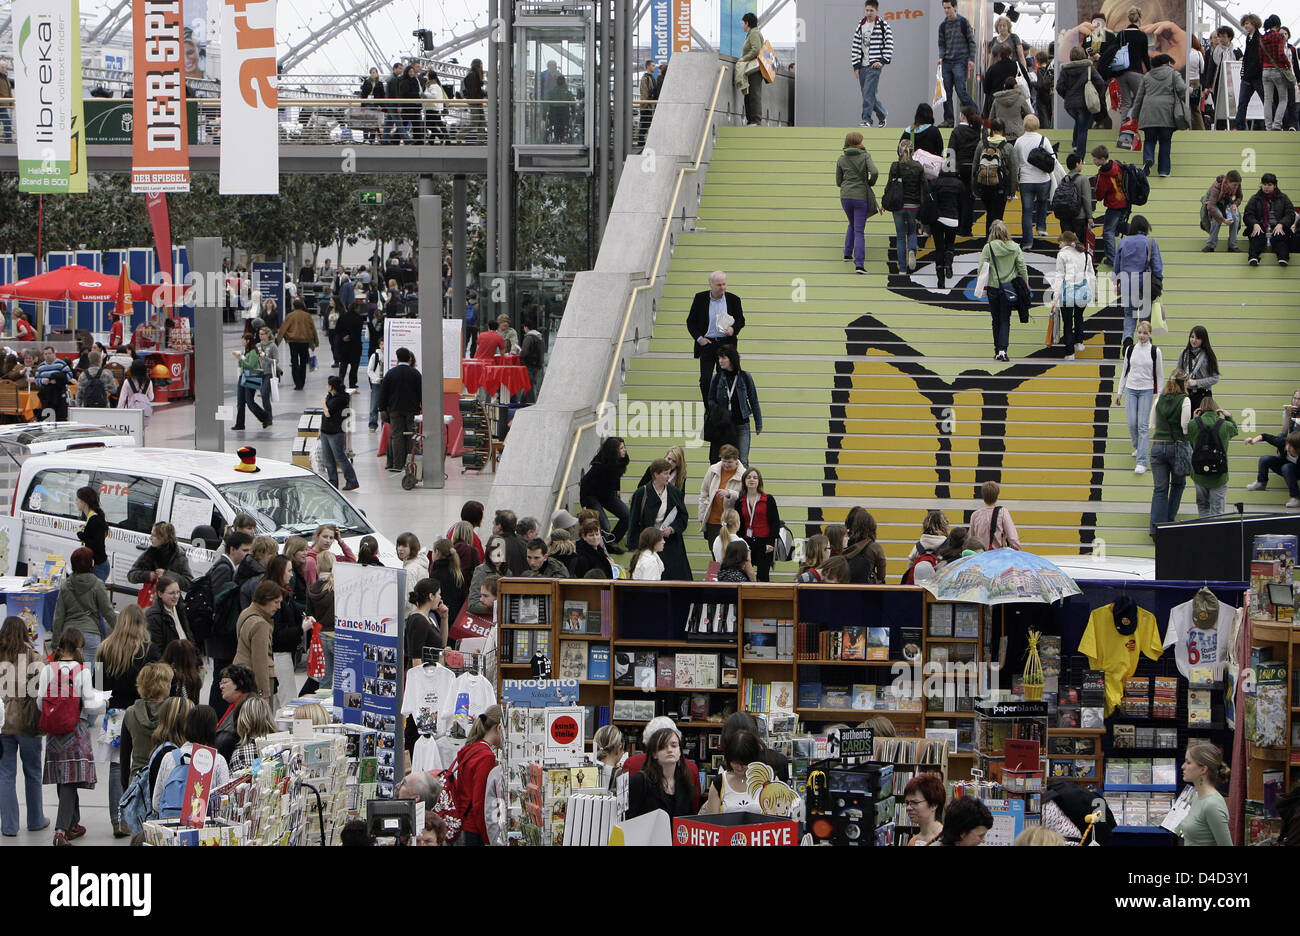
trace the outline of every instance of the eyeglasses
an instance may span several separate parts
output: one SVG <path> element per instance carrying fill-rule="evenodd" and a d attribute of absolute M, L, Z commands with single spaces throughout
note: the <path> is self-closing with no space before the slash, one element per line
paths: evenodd
<path fill-rule="evenodd" d="M 905 799 L 905 805 L 913 807 L 919 807 L 926 804 L 926 801 L 923 799 L 919 800 Z"/>

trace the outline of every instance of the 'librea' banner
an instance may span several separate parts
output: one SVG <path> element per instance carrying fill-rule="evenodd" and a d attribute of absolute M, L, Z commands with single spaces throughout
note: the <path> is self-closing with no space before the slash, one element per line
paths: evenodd
<path fill-rule="evenodd" d="M 132 179 L 132 192 L 189 192 L 190 186 L 183 35 L 184 23 L 181 3 L 177 0 L 136 0 L 133 4 L 133 43 L 134 49 Z"/>
<path fill-rule="evenodd" d="M 78 0 L 13 0 L 11 30 L 14 40 L 15 133 L 19 168 L 19 191 L 39 194 L 87 192 L 87 180 L 81 83 L 80 22 Z"/>
<path fill-rule="evenodd" d="M 222 83 L 220 173 L 219 188 L 220 194 L 278 194 L 278 111 L 277 68 L 275 42 L 276 0 L 223 0 L 221 15 L 221 79 Z"/>

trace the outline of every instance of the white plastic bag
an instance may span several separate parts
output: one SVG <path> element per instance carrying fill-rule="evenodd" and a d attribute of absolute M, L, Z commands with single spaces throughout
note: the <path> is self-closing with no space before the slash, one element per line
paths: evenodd
<path fill-rule="evenodd" d="M 270 385 L 270 398 L 273 403 L 279 403 L 281 398 L 280 389 L 280 382 L 278 377 L 274 375 L 269 375 Z"/>
<path fill-rule="evenodd" d="M 990 274 L 989 264 L 986 262 L 981 262 L 973 294 L 977 298 L 981 299 L 986 298 L 986 292 Z"/>

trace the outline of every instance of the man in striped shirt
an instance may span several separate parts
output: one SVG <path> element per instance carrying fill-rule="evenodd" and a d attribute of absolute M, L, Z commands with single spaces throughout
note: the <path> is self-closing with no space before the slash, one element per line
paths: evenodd
<path fill-rule="evenodd" d="M 893 50 L 892 30 L 888 23 L 879 17 L 879 0 L 866 0 L 864 16 L 854 34 L 852 50 L 852 67 L 859 81 L 862 95 L 861 127 L 874 127 L 874 117 L 878 114 L 880 127 L 886 126 L 887 112 L 876 96 L 883 67 L 891 63 Z"/>
<path fill-rule="evenodd" d="M 971 26 L 968 20 L 957 13 L 955 0 L 943 0 L 945 18 L 938 26 L 938 44 L 944 93 L 944 127 L 953 127 L 953 112 L 952 97 L 954 86 L 963 106 L 975 106 L 966 86 L 974 72 L 975 46 Z"/>

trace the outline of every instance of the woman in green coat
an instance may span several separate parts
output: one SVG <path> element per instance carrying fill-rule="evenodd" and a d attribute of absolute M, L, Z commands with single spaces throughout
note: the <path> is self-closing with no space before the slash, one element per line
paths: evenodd
<path fill-rule="evenodd" d="M 1199 409 L 1188 425 L 1188 437 L 1194 453 L 1201 434 L 1217 431 L 1225 456 L 1228 450 L 1229 440 L 1237 434 L 1238 428 L 1230 413 L 1220 407 L 1212 397 L 1208 396 L 1202 399 Z M 1219 516 L 1226 513 L 1226 500 L 1228 473 L 1225 462 L 1224 471 L 1211 473 L 1197 470 L 1194 464 L 1192 478 L 1195 488 L 1198 518 Z"/>
<path fill-rule="evenodd" d="M 846 261 L 853 259 L 857 274 L 865 274 L 865 224 L 868 218 L 877 213 L 876 201 L 872 188 L 878 178 L 878 171 L 864 145 L 862 134 L 856 131 L 846 134 L 842 156 L 838 158 L 836 168 L 836 183 L 840 188 L 841 205 L 848 219 L 843 256 Z"/>
<path fill-rule="evenodd" d="M 664 548 L 660 554 L 664 567 L 662 580 L 692 581 L 693 577 L 682 536 L 687 526 L 687 510 L 681 490 L 671 483 L 673 468 L 666 459 L 656 459 L 650 466 L 651 482 L 637 489 L 632 497 L 630 507 L 630 525 L 627 535 L 629 547 L 638 542 L 643 529 L 658 528 L 663 532 L 665 539 Z"/>
<path fill-rule="evenodd" d="M 764 44 L 764 39 L 758 28 L 757 16 L 751 12 L 742 16 L 742 27 L 747 35 L 740 56 L 735 67 L 735 85 L 744 93 L 746 122 L 748 126 L 756 126 L 760 125 L 763 78 L 757 60 Z"/>

